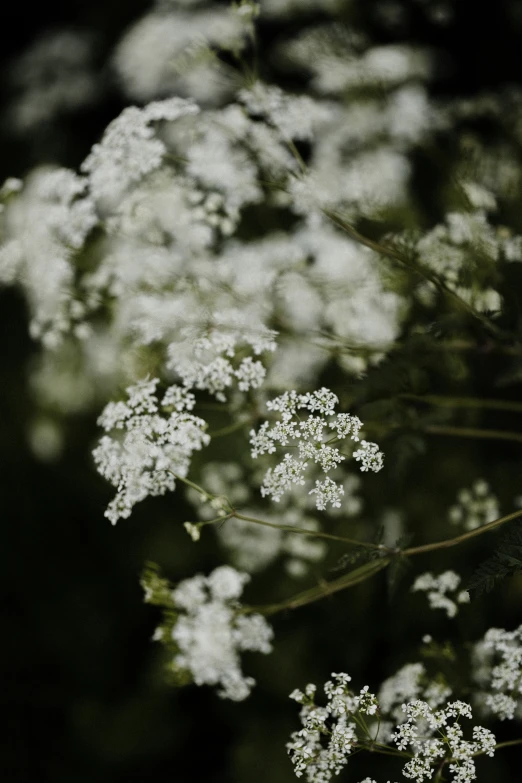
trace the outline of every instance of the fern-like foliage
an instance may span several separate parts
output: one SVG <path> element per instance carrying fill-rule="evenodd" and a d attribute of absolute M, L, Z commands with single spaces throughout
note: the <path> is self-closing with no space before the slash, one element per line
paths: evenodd
<path fill-rule="evenodd" d="M 332 573 L 345 571 L 349 570 L 350 566 L 357 564 L 362 565 L 373 560 L 379 559 L 382 555 L 382 551 L 372 548 L 365 547 L 364 545 L 354 545 L 349 552 L 345 553 L 341 556 L 336 564 L 329 569 Z M 384 533 L 384 526 L 380 525 L 371 542 L 379 545 L 383 543 Z"/>
<path fill-rule="evenodd" d="M 477 597 L 485 592 L 490 592 L 499 581 L 522 570 L 522 520 L 517 520 L 506 530 L 497 550 L 485 561 L 477 569 L 467 586 L 467 591 L 474 591 L 473 597 Z"/>

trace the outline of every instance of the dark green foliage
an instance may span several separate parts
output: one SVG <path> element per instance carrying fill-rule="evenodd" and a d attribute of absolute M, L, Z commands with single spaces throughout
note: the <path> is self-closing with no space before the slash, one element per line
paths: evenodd
<path fill-rule="evenodd" d="M 382 555 L 382 551 L 376 548 L 372 548 L 362 545 L 356 545 L 348 552 L 343 554 L 339 559 L 336 565 L 329 570 L 332 572 L 338 572 L 348 570 L 350 566 L 356 563 L 362 565 L 371 561 L 379 559 Z M 384 530 L 384 526 L 380 525 L 371 543 L 378 545 L 383 544 Z"/>
<path fill-rule="evenodd" d="M 472 597 L 477 597 L 486 592 L 490 592 L 500 580 L 513 575 L 522 570 L 522 520 L 517 520 L 508 527 L 497 549 L 492 556 L 482 563 L 475 572 L 467 586 L 467 590 L 474 591 Z"/>
<path fill-rule="evenodd" d="M 410 559 L 402 556 L 399 552 L 392 560 L 386 572 L 387 579 L 388 597 L 391 602 L 397 591 L 399 585 L 403 578 L 411 569 L 412 564 Z M 409 546 L 413 537 L 411 534 L 404 534 L 398 538 L 394 545 L 398 550 L 402 550 Z"/>
<path fill-rule="evenodd" d="M 140 582 L 145 594 L 145 601 L 147 603 L 172 609 L 174 605 L 172 597 L 172 587 L 167 580 L 160 575 L 160 567 L 155 563 L 151 562 L 147 562 L 143 571 Z"/>

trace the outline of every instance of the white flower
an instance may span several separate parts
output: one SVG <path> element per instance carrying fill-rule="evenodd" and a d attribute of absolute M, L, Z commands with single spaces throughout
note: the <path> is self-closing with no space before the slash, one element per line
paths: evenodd
<path fill-rule="evenodd" d="M 450 702 L 443 708 L 434 711 L 425 701 L 415 700 L 402 706 L 407 718 L 406 722 L 399 726 L 393 737 L 399 750 L 407 750 L 410 745 L 415 756 L 403 767 L 403 775 L 420 783 L 425 780 L 431 780 L 436 766 L 448 751 L 454 761 L 449 766 L 453 783 L 471 783 L 476 777 L 474 756 L 481 751 L 493 756 L 496 740 L 492 732 L 480 726 L 474 726 L 472 734 L 474 740 L 465 740 L 463 730 L 460 725 L 460 718 L 472 718 L 471 705 L 461 701 Z"/>
<path fill-rule="evenodd" d="M 239 391 L 247 391 L 252 388 L 258 388 L 264 380 L 266 371 L 261 361 L 254 361 L 251 356 L 244 358 L 238 363 L 235 357 L 240 350 L 246 347 L 255 354 L 275 350 L 274 332 L 260 325 L 258 329 L 252 326 L 246 329 L 233 324 L 243 319 L 238 310 L 214 314 L 215 327 L 192 341 L 185 339 L 170 343 L 167 349 L 168 355 L 167 367 L 177 373 L 186 387 L 208 391 L 222 401 L 226 399 L 224 392 L 231 387 L 237 378 Z"/>
<path fill-rule="evenodd" d="M 475 679 L 482 688 L 476 695 L 478 703 L 486 714 L 493 714 L 501 720 L 511 720 L 522 715 L 522 625 L 512 631 L 497 628 L 490 628 L 483 639 L 475 645 L 473 653 L 474 673 Z"/>
<path fill-rule="evenodd" d="M 193 452 L 208 444 L 210 439 L 205 430 L 207 425 L 203 420 L 187 412 L 194 404 L 193 396 L 184 390 L 168 391 L 160 405 L 154 392 L 159 381 L 154 379 L 150 381 L 143 381 L 127 389 L 127 402 L 109 403 L 99 417 L 99 424 L 109 433 L 115 431 L 115 436 L 107 435 L 103 436 L 93 454 L 99 472 L 115 486 L 117 491 L 105 514 L 114 525 L 120 518 L 128 518 L 134 505 L 150 495 L 162 495 L 175 489 L 175 474 L 183 477 L 187 475 Z M 172 407 L 174 400 L 176 409 L 168 413 L 164 411 Z M 123 429 L 121 436 L 116 433 Z"/>
<path fill-rule="evenodd" d="M 199 525 L 188 522 L 184 522 L 184 527 L 187 532 L 190 536 L 193 541 L 197 542 L 200 538 L 201 533 Z"/>
<path fill-rule="evenodd" d="M 238 98 L 244 103 L 251 114 L 258 115 L 264 115 L 279 132 L 284 139 L 309 140 L 313 139 L 315 128 L 331 119 L 332 107 L 314 100 L 307 96 L 295 96 L 284 93 L 280 88 L 257 81 L 250 89 L 241 89 Z"/>
<path fill-rule="evenodd" d="M 377 472 L 381 470 L 383 466 L 383 459 L 384 455 L 380 451 L 378 445 L 363 439 L 361 442 L 361 447 L 353 453 L 353 458 L 362 463 L 360 469 L 363 472 L 370 471 Z"/>
<path fill-rule="evenodd" d="M 500 517 L 500 510 L 498 500 L 491 490 L 487 482 L 481 479 L 477 479 L 470 489 L 461 489 L 457 496 L 457 503 L 450 508 L 448 514 L 450 522 L 462 525 L 465 529 L 470 531 L 496 519 Z"/>
<path fill-rule="evenodd" d="M 322 481 L 317 480 L 315 483 L 315 488 L 310 490 L 309 494 L 316 494 L 316 503 L 318 510 L 325 510 L 329 504 L 334 508 L 340 508 L 342 497 L 344 494 L 344 488 L 336 483 L 331 479 L 327 477 Z"/>
<path fill-rule="evenodd" d="M 237 601 L 249 576 L 228 566 L 220 566 L 207 577 L 199 575 L 181 582 L 172 594 L 175 606 L 183 612 L 177 619 L 172 631 L 172 637 L 181 651 L 174 658 L 175 665 L 189 670 L 196 684 L 220 685 L 218 696 L 236 701 L 246 698 L 255 682 L 251 677 L 245 677 L 241 671 L 239 653 L 243 651 L 256 651 L 268 654 L 272 649 L 273 631 L 263 616 L 258 614 L 242 615 L 237 613 L 240 607 Z"/>
<path fill-rule="evenodd" d="M 194 103 L 175 97 L 167 100 L 150 103 L 145 108 L 127 107 L 107 128 L 101 141 L 94 145 L 91 152 L 82 165 L 82 170 L 88 174 L 92 193 L 95 199 L 113 204 L 118 201 L 130 185 L 139 181 L 147 174 L 160 166 L 166 149 L 164 143 L 155 136 L 152 124 L 160 120 L 173 121 L 185 116 L 197 114 L 199 110 Z"/>
<path fill-rule="evenodd" d="M 262 423 L 258 430 L 250 433 L 251 452 L 254 459 L 266 454 L 274 454 L 277 450 L 277 445 L 297 447 L 297 458 L 286 453 L 278 465 L 267 470 L 261 489 L 262 496 L 271 496 L 275 502 L 279 502 L 284 493 L 294 485 L 305 485 L 305 472 L 310 464 L 317 464 L 323 473 L 327 474 L 347 458 L 339 449 L 329 444 L 332 438 L 324 443 L 323 439 L 326 428 L 336 430 L 338 439 L 342 440 L 350 435 L 352 440 L 357 441 L 362 424 L 358 418 L 349 414 L 335 414 L 335 406 L 338 402 L 337 396 L 325 387 L 317 391 L 300 394 L 292 389 L 266 403 L 268 410 L 279 413 L 281 419 L 271 426 L 268 421 Z M 345 488 L 327 475 L 324 480 L 316 479 L 314 488 L 308 494 L 316 496 L 316 505 L 319 510 L 324 510 L 329 506 L 339 509 Z M 362 440 L 360 448 L 352 454 L 356 460 L 361 462 L 361 471 L 372 470 L 376 472 L 383 467 L 383 455 L 376 444 Z M 311 414 L 305 419 L 297 412 L 305 410 Z"/>
<path fill-rule="evenodd" d="M 412 587 L 412 591 L 425 591 L 428 595 L 428 600 L 431 608 L 435 609 L 437 608 L 444 609 L 449 617 L 455 617 L 458 611 L 458 604 L 462 604 L 469 603 L 470 597 L 468 591 L 457 591 L 461 580 L 459 575 L 452 571 L 447 571 L 437 576 L 433 576 L 429 571 L 417 577 Z M 448 593 L 456 593 L 454 601 L 449 597 Z"/>
<path fill-rule="evenodd" d="M 81 336 L 82 330 L 77 323 L 82 320 L 87 308 L 84 303 L 78 300 L 74 282 L 75 271 L 73 261 L 74 253 L 82 247 L 88 235 L 97 222 L 93 200 L 86 192 L 87 180 L 66 169 L 42 169 L 32 172 L 23 190 L 7 204 L 5 218 L 8 240 L 0 249 L 0 282 L 21 284 L 27 298 L 31 314 L 30 331 L 33 337 L 41 340 L 45 347 L 55 350 L 69 333 Z"/>

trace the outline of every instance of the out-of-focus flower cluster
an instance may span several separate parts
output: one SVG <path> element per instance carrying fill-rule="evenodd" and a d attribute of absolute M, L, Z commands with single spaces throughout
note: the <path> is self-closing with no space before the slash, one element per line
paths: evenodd
<path fill-rule="evenodd" d="M 147 602 L 162 606 L 166 610 L 164 621 L 155 632 L 154 639 L 163 643 L 172 655 L 168 663 L 168 670 L 182 682 L 185 671 L 196 685 L 219 686 L 218 696 L 240 702 L 248 696 L 255 682 L 253 678 L 245 676 L 241 669 L 240 652 L 255 651 L 267 654 L 272 651 L 273 630 L 262 615 L 254 613 L 242 613 L 239 599 L 250 576 L 229 566 L 220 566 L 207 576 L 199 575 L 183 580 L 172 590 L 166 581 L 153 571 L 146 573 L 142 581 Z"/>
<path fill-rule="evenodd" d="M 449 617 L 455 617 L 458 611 L 458 604 L 468 604 L 470 600 L 469 592 L 462 590 L 458 590 L 461 580 L 460 576 L 453 571 L 447 571 L 437 576 L 427 572 L 417 577 L 412 587 L 412 591 L 417 591 L 426 592 L 430 607 L 434 609 L 444 609 Z M 453 598 L 449 596 L 453 593 Z"/>
<path fill-rule="evenodd" d="M 457 496 L 457 503 L 450 508 L 448 514 L 449 520 L 454 524 L 462 525 L 468 532 L 500 517 L 500 510 L 498 500 L 491 490 L 488 483 L 482 479 L 475 481 L 471 488 L 460 490 Z"/>
<path fill-rule="evenodd" d="M 490 628 L 483 639 L 474 646 L 473 654 L 475 679 L 480 689 L 475 695 L 478 707 L 487 715 L 492 715 L 502 720 L 522 719 L 522 625 L 512 631 L 497 628 Z"/>

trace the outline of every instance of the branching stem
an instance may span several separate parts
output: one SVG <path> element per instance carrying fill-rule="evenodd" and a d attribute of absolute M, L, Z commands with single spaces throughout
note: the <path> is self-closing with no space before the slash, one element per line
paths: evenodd
<path fill-rule="evenodd" d="M 365 542 L 345 537 L 304 528 L 300 528 L 290 525 L 283 525 L 271 522 L 254 517 L 244 515 L 232 509 L 230 516 L 249 522 L 277 529 L 288 532 L 306 535 L 311 537 L 322 538 L 342 542 L 354 546 L 358 546 L 383 552 L 391 552 L 388 548 L 381 544 L 377 544 L 369 542 Z"/>
<path fill-rule="evenodd" d="M 504 524 L 512 520 L 522 516 L 522 510 L 520 510 L 497 519 L 485 524 L 480 527 L 453 538 L 447 539 L 429 544 L 408 548 L 402 551 L 402 556 L 410 556 L 447 548 L 458 545 L 463 542 L 475 537 L 491 531 Z"/>

